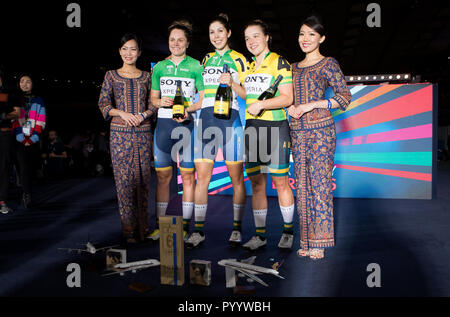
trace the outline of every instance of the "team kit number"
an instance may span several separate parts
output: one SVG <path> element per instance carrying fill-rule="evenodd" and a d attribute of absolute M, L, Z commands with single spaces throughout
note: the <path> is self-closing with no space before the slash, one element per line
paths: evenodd
<path fill-rule="evenodd" d="M 283 58 L 279 58 L 278 63 L 278 70 L 286 69 L 287 71 L 291 71 L 291 67 L 287 61 Z"/>

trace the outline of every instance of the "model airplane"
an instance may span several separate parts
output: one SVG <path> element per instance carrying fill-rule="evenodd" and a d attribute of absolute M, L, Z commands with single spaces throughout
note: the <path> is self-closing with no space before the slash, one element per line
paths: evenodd
<path fill-rule="evenodd" d="M 225 267 L 230 268 L 243 274 L 253 280 L 267 287 L 270 286 L 261 279 L 256 276 L 256 274 L 269 274 L 274 275 L 279 278 L 284 279 L 284 277 L 280 276 L 278 271 L 273 269 L 263 267 L 241 262 L 234 260 L 227 260 L 225 259 L 218 262 L 218 264 Z"/>
<path fill-rule="evenodd" d="M 96 248 L 92 243 L 88 241 L 85 245 L 86 247 L 86 249 L 68 248 L 57 248 L 60 250 L 67 250 L 69 253 L 73 251 L 77 251 L 80 255 L 81 252 L 86 252 L 91 254 L 95 254 L 96 252 L 104 250 L 113 248 L 119 246 L 117 245 L 104 247 L 100 248 Z"/>
<path fill-rule="evenodd" d="M 109 273 L 101 275 L 103 276 L 107 276 L 117 274 L 124 275 L 124 273 L 128 271 L 132 271 L 132 273 L 136 273 L 138 269 L 139 270 L 144 269 L 151 267 L 158 266 L 161 264 L 158 260 L 154 259 L 147 259 L 147 260 L 125 263 L 121 263 L 114 265 L 114 269 L 115 269 L 119 270 Z"/>

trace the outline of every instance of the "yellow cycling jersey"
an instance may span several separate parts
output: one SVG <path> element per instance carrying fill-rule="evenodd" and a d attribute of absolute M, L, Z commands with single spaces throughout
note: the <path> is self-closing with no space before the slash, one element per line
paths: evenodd
<path fill-rule="evenodd" d="M 246 91 L 246 103 L 247 107 L 251 104 L 257 101 L 259 96 L 272 85 L 278 75 L 282 75 L 283 78 L 279 85 L 280 86 L 287 84 L 292 84 L 292 72 L 290 64 L 282 57 L 276 53 L 272 52 L 268 52 L 258 69 L 256 69 L 256 59 L 250 64 L 249 69 L 244 75 L 241 81 Z M 269 110 L 265 110 L 261 116 L 256 117 L 251 115 L 247 112 L 245 114 L 245 120 L 251 119 L 255 119 L 271 121 L 279 121 L 286 120 L 287 118 L 284 108 Z M 275 97 L 280 95 L 278 90 L 277 90 Z"/>
<path fill-rule="evenodd" d="M 245 56 L 233 50 L 229 50 L 222 55 L 222 56 L 215 52 L 207 54 L 203 60 L 203 77 L 205 92 L 202 108 L 213 107 L 217 90 L 219 86 L 219 79 L 222 73 L 224 64 L 228 64 L 229 72 L 231 74 L 233 81 L 239 84 L 242 79 L 242 77 L 248 69 L 248 63 Z M 234 109 L 239 110 L 237 95 L 233 90 L 232 107 Z"/>

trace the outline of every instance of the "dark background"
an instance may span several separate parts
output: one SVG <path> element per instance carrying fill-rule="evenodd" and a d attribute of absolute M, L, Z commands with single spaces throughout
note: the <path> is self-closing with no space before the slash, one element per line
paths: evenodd
<path fill-rule="evenodd" d="M 412 73 L 423 81 L 439 83 L 439 125 L 450 125 L 450 118 L 448 89 L 449 81 L 450 7 L 448 1 L 422 0 L 376 1 L 381 6 L 381 28 L 369 28 L 366 23 L 368 4 L 375 1 L 255 0 L 225 1 L 212 0 L 188 1 L 129 1 L 118 3 L 107 1 L 59 1 L 55 3 L 43 1 L 10 1 L 1 5 L 0 33 L 2 40 L 0 51 L 0 67 L 7 75 L 7 83 L 10 87 L 16 85 L 18 75 L 22 72 L 32 72 L 36 90 L 46 101 L 48 110 L 48 127 L 64 130 L 72 130 L 80 128 L 96 128 L 105 125 L 96 107 L 99 90 L 105 71 L 121 67 L 121 60 L 118 51 L 120 37 L 127 32 L 135 32 L 143 38 L 144 50 L 137 67 L 149 71 L 151 62 L 156 62 L 170 55 L 167 44 L 167 26 L 176 18 L 188 18 L 194 23 L 194 37 L 187 54 L 201 60 L 206 53 L 212 50 L 208 35 L 208 26 L 211 18 L 221 12 L 229 14 L 233 32 L 232 47 L 248 56 L 243 39 L 243 26 L 252 18 L 262 18 L 271 26 L 273 38 L 272 50 L 284 56 L 292 63 L 304 58 L 297 41 L 301 21 L 312 12 L 321 16 L 327 29 L 327 40 L 321 47 L 322 54 L 335 57 L 340 63 L 345 75 L 400 73 Z M 67 5 L 72 2 L 81 4 L 81 28 L 70 28 L 66 25 Z"/>

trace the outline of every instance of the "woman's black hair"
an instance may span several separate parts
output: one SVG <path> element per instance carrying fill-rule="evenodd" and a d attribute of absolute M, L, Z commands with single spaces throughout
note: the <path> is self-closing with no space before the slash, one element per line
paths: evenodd
<path fill-rule="evenodd" d="M 193 27 L 192 23 L 184 19 L 180 19 L 182 20 L 177 20 L 173 22 L 172 23 L 168 28 L 168 34 L 170 37 L 170 33 L 175 29 L 179 29 L 183 31 L 184 31 L 186 37 L 188 42 L 190 43 L 192 38 Z"/>
<path fill-rule="evenodd" d="M 300 26 L 301 29 L 301 26 L 305 25 L 311 28 L 316 32 L 320 34 L 320 36 L 324 36 L 326 32 L 325 33 L 325 28 L 322 22 L 321 18 L 315 15 L 310 15 L 304 20 Z"/>
<path fill-rule="evenodd" d="M 121 47 L 127 42 L 131 40 L 135 40 L 137 44 L 139 51 L 142 51 L 142 42 L 140 38 L 136 35 L 132 33 L 125 33 L 127 34 L 123 35 L 120 41 L 120 47 Z"/>
<path fill-rule="evenodd" d="M 33 81 L 32 77 L 30 73 L 24 72 L 25 73 L 21 73 L 18 78 L 18 82 L 20 82 L 21 78 L 26 77 L 28 77 Z"/>
<path fill-rule="evenodd" d="M 210 21 L 209 25 L 210 25 L 215 22 L 219 22 L 220 23 L 224 26 L 228 33 L 231 29 L 231 27 L 229 21 L 228 15 L 224 14 L 225 13 L 221 13 L 215 17 Z"/>
<path fill-rule="evenodd" d="M 268 35 L 269 36 L 268 45 L 270 46 L 272 42 L 272 36 L 270 30 L 269 25 L 263 21 L 259 19 L 256 19 L 249 22 L 245 25 L 244 30 L 251 26 L 260 26 L 262 30 L 264 35 Z"/>

